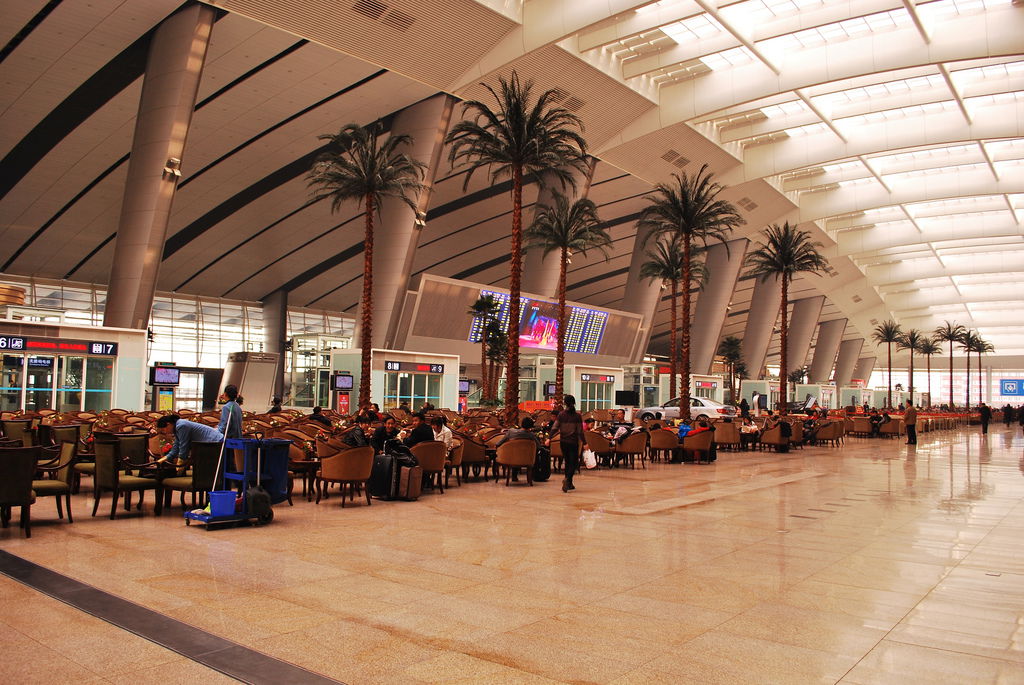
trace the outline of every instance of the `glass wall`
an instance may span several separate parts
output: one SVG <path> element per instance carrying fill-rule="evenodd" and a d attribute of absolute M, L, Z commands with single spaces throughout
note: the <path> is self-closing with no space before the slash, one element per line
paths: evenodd
<path fill-rule="evenodd" d="M 88 357 L 86 361 L 86 384 L 84 410 L 96 412 L 111 409 L 111 403 L 113 383 L 113 358 L 99 357 Z"/>
<path fill-rule="evenodd" d="M 440 406 L 442 374 L 398 372 L 385 372 L 384 411 L 397 407 L 404 402 L 414 411 L 419 409 L 428 401 L 436 407 Z"/>
<path fill-rule="evenodd" d="M 21 398 L 23 387 L 23 381 L 22 374 L 24 362 L 24 355 L 3 355 L 2 368 L 2 386 L 0 386 L 0 410 L 9 411 L 15 411 L 21 408 Z"/>
<path fill-rule="evenodd" d="M 580 405 L 581 411 L 590 411 L 600 409 L 609 409 L 613 408 L 614 398 L 614 383 L 585 381 L 580 382 Z"/>
<path fill-rule="evenodd" d="M 82 405 L 82 395 L 84 387 L 84 357 L 59 356 L 58 360 L 57 389 L 58 396 L 56 410 L 61 411 L 72 411 L 79 410 Z"/>

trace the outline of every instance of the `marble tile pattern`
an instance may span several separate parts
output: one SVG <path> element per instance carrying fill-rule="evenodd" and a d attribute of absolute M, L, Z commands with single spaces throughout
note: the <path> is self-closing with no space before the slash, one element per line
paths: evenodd
<path fill-rule="evenodd" d="M 16 555 L 259 651 L 348 683 L 1024 683 L 1024 435 L 994 423 L 987 438 L 976 427 L 923 434 L 917 447 L 893 440 L 848 437 L 843 447 L 810 447 L 790 452 L 721 452 L 714 465 L 650 464 L 646 470 L 603 469 L 580 475 L 575 493 L 561 494 L 558 479 L 534 486 L 471 482 L 409 502 L 356 503 L 341 510 L 338 494 L 316 505 L 296 496 L 294 508 L 278 504 L 272 525 L 208 531 L 185 526 L 178 506 L 156 519 L 150 507 L 112 520 L 92 517 L 89 481 L 73 502 L 77 523 L 58 522 L 51 497 L 33 506 L 33 537 L 26 541 L 16 527 L 0 531 L 0 547 Z M 0 682 L 221 682 L 222 675 L 0 576 Z"/>

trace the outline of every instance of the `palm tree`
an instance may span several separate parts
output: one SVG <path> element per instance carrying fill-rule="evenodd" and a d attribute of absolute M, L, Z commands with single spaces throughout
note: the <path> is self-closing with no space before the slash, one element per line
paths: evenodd
<path fill-rule="evenodd" d="M 690 336 L 691 302 L 689 286 L 693 281 L 694 249 L 706 247 L 712 241 L 726 242 L 732 229 L 745 223 L 731 203 L 717 198 L 725 187 L 714 181 L 706 163 L 693 176 L 673 174 L 673 183 L 659 183 L 647 198 L 649 205 L 642 210 L 638 223 L 638 233 L 649 235 L 671 235 L 677 239 L 682 249 L 682 281 L 686 290 L 682 301 L 681 328 L 681 373 L 683 378 L 680 402 L 680 418 L 688 421 L 690 405 Z"/>
<path fill-rule="evenodd" d="M 679 292 L 679 284 L 682 277 L 682 254 L 674 240 L 658 239 L 653 249 L 646 252 L 649 260 L 641 265 L 640 275 L 644 278 L 660 280 L 669 284 L 670 288 L 670 356 L 669 363 L 670 389 L 669 396 L 675 399 L 678 368 L 677 340 L 678 335 L 677 312 L 677 303 Z"/>
<path fill-rule="evenodd" d="M 922 345 L 926 339 L 923 333 L 916 329 L 910 329 L 901 335 L 897 343 L 897 349 L 906 349 L 910 352 L 909 373 L 909 388 L 910 398 L 909 403 L 913 405 L 914 399 L 914 352 L 920 352 Z"/>
<path fill-rule="evenodd" d="M 922 342 L 918 349 L 919 353 L 926 355 L 927 365 L 928 391 L 929 402 L 928 400 L 928 406 L 931 407 L 932 396 L 931 385 L 931 379 L 930 360 L 932 355 L 937 354 L 941 354 L 941 347 L 937 341 L 931 338 L 925 338 Z"/>
<path fill-rule="evenodd" d="M 737 336 L 728 336 L 723 338 L 718 347 L 717 354 L 722 357 L 729 369 L 729 383 L 730 399 L 731 403 L 735 404 L 736 390 L 735 384 L 737 365 L 742 361 L 742 342 Z"/>
<path fill-rule="evenodd" d="M 566 321 L 566 307 L 565 302 L 567 265 L 572 255 L 577 253 L 585 255 L 588 249 L 599 249 L 608 258 L 607 248 L 612 244 L 607 229 L 600 224 L 595 203 L 588 199 L 579 199 L 572 203 L 562 194 L 555 194 L 555 206 L 540 206 L 532 226 L 524 233 L 528 246 L 542 249 L 545 256 L 554 251 L 559 251 L 559 276 L 557 290 L 559 311 L 558 320 L 556 359 L 556 391 L 554 399 L 556 406 L 561 405 L 564 388 L 564 369 Z"/>
<path fill-rule="evenodd" d="M 505 393 L 506 420 L 511 425 L 517 416 L 518 399 L 520 300 L 522 268 L 522 191 L 525 179 L 530 176 L 539 180 L 542 172 L 565 185 L 575 186 L 571 170 L 583 172 L 586 167 L 586 143 L 582 136 L 582 122 L 574 113 L 553 104 L 561 94 L 554 90 L 547 90 L 534 100 L 531 95 L 532 81 L 522 83 L 515 71 L 509 80 L 500 77 L 497 89 L 482 83 L 495 102 L 496 110 L 481 101 L 463 102 L 463 120 L 453 127 L 445 141 L 451 145 L 449 159 L 453 167 L 464 164 L 467 168 L 464 191 L 477 170 L 486 168 L 492 181 L 510 176 L 512 206 L 510 284 L 510 314 L 507 333 L 508 339 L 507 381 Z"/>
<path fill-rule="evenodd" d="M 490 367 L 488 378 L 489 387 L 487 391 L 488 404 L 497 404 L 497 397 L 498 385 L 503 365 L 507 363 L 508 341 L 506 331 L 502 329 L 500 322 L 493 318 L 487 325 L 485 337 L 487 341 L 487 357 Z"/>
<path fill-rule="evenodd" d="M 983 339 L 979 335 L 977 343 L 974 350 L 978 355 L 979 391 L 979 402 L 984 400 L 983 393 L 982 356 L 983 353 L 994 352 L 995 350 L 994 346 L 989 342 Z"/>
<path fill-rule="evenodd" d="M 959 342 L 960 349 L 966 353 L 966 389 L 965 400 L 968 413 L 971 408 L 970 398 L 971 390 L 971 376 L 970 372 L 971 360 L 971 353 L 975 351 L 981 342 L 981 338 L 976 331 L 966 329 Z"/>
<path fill-rule="evenodd" d="M 781 413 L 788 413 L 788 363 L 787 355 L 788 333 L 788 298 L 789 288 L 797 273 L 822 273 L 827 268 L 828 262 L 817 250 L 823 244 L 811 240 L 811 232 L 798 229 L 786 222 L 781 227 L 776 224 L 766 228 L 766 243 L 747 255 L 744 261 L 750 269 L 746 275 L 764 281 L 773 276 L 779 277 L 782 295 L 780 309 L 781 315 L 780 338 L 780 373 Z"/>
<path fill-rule="evenodd" d="M 479 319 L 480 329 L 481 357 L 481 400 L 492 400 L 488 393 L 490 387 L 488 382 L 487 367 L 487 332 L 489 324 L 497 317 L 501 304 L 491 295 L 482 295 L 470 306 L 468 313 L 476 319 Z"/>
<path fill-rule="evenodd" d="M 951 411 L 955 405 L 953 401 L 953 344 L 961 341 L 966 331 L 964 326 L 945 321 L 943 325 L 936 328 L 933 334 L 936 341 L 949 343 L 949 407 Z"/>
<path fill-rule="evenodd" d="M 892 361 L 891 352 L 893 343 L 898 343 L 902 335 L 902 331 L 900 325 L 895 321 L 890 319 L 879 324 L 875 327 L 872 337 L 877 344 L 886 344 L 888 353 L 888 375 L 887 408 L 892 408 Z"/>
<path fill-rule="evenodd" d="M 399 147 L 411 144 L 413 139 L 406 135 L 392 135 L 379 141 L 380 125 L 362 127 L 349 123 L 336 134 L 323 134 L 319 139 L 328 141 L 326 151 L 317 158 L 307 177 L 315 200 L 330 198 L 332 212 L 336 212 L 345 203 L 351 201 L 364 204 L 364 258 L 361 309 L 361 371 L 359 395 L 359 408 L 365 407 L 370 401 L 372 330 L 373 254 L 374 220 L 386 198 L 398 199 L 416 210 L 415 199 L 426 186 L 421 182 L 427 165 L 399 151 Z"/>

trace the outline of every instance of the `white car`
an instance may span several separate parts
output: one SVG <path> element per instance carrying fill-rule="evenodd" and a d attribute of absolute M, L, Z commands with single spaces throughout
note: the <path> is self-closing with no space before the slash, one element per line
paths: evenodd
<path fill-rule="evenodd" d="M 737 412 L 735 407 L 727 405 L 706 398 L 690 397 L 691 407 L 690 414 L 693 418 L 702 415 L 712 418 L 730 417 L 735 416 Z M 679 403 L 681 398 L 676 397 L 660 406 L 641 408 L 636 414 L 643 420 L 660 419 L 679 419 Z"/>

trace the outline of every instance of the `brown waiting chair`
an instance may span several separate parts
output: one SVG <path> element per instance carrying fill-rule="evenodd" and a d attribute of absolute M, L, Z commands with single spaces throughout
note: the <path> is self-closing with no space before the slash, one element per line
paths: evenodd
<path fill-rule="evenodd" d="M 510 485 L 512 473 L 515 468 L 525 468 L 528 486 L 533 486 L 533 466 L 536 460 L 537 444 L 531 439 L 522 438 L 510 440 L 497 447 L 497 454 L 496 463 L 501 466 L 502 472 L 506 480 L 506 486 Z"/>
<path fill-rule="evenodd" d="M 789 439 L 782 436 L 781 426 L 777 425 L 775 427 L 762 431 L 759 441 L 760 448 L 774 448 L 778 449 L 785 445 L 788 450 Z"/>
<path fill-rule="evenodd" d="M 447 459 L 447 448 L 444 442 L 438 441 L 426 441 L 414 445 L 411 450 L 423 472 L 425 482 L 433 487 L 436 480 L 436 486 L 442 495 L 444 492 L 443 476 Z"/>
<path fill-rule="evenodd" d="M 205 506 L 208 491 L 217 490 L 225 466 L 223 462 L 218 472 L 218 463 L 221 459 L 222 442 L 193 441 L 190 445 L 190 452 L 186 467 L 191 469 L 186 475 L 163 478 L 162 486 L 166 493 L 166 506 L 170 506 L 171 496 L 174 490 L 180 491 L 180 503 L 184 509 L 185 503 L 185 492 L 191 493 L 191 507 Z M 224 459 L 228 459 L 226 450 Z"/>
<path fill-rule="evenodd" d="M 630 468 L 635 468 L 635 462 L 638 457 L 641 462 L 642 467 L 646 469 L 646 457 L 648 438 L 647 432 L 638 432 L 630 435 L 624 438 L 621 443 L 615 445 L 614 450 L 617 459 L 620 458 L 629 464 Z"/>
<path fill-rule="evenodd" d="M 465 449 L 464 441 L 456 439 L 457 445 L 451 451 L 448 456 L 448 460 L 446 464 L 445 477 L 445 487 L 448 487 L 449 480 L 451 473 L 455 473 L 458 485 L 461 487 L 461 482 L 460 471 L 462 467 L 464 451 Z"/>
<path fill-rule="evenodd" d="M 701 431 L 693 435 L 688 435 L 683 438 L 681 446 L 684 455 L 689 453 L 693 454 L 693 461 L 700 462 L 706 457 L 710 463 L 710 454 L 712 443 L 714 439 L 715 431 L 711 430 Z"/>
<path fill-rule="evenodd" d="M 322 460 L 320 470 L 316 480 L 316 503 L 320 502 L 326 483 L 340 483 L 341 499 L 341 507 L 345 507 L 346 486 L 348 486 L 349 499 L 354 501 L 355 493 L 361 489 L 365 494 L 367 505 L 371 505 L 371 497 L 365 482 L 370 478 L 373 465 L 375 451 L 370 446 L 349 449 Z"/>
<path fill-rule="evenodd" d="M 0 448 L 0 523 L 4 528 L 8 527 L 13 506 L 20 507 L 20 526 L 24 529 L 26 538 L 31 537 L 31 506 L 35 501 L 35 494 L 31 487 L 39 456 L 39 447 L 26 447 Z"/>
<path fill-rule="evenodd" d="M 655 429 L 650 432 L 649 448 L 652 462 L 664 460 L 666 462 L 673 461 L 680 447 L 680 444 L 676 433 L 668 430 L 660 429 Z"/>
<path fill-rule="evenodd" d="M 717 447 L 726 447 L 737 450 L 741 448 L 742 442 L 738 426 L 735 422 L 716 422 L 714 425 L 714 441 Z"/>
<path fill-rule="evenodd" d="M 584 439 L 587 446 L 592 450 L 599 461 L 603 461 L 607 465 L 611 465 L 613 457 L 616 452 L 616 447 L 603 435 L 595 431 L 584 431 Z M 582 460 L 582 450 L 580 456 Z"/>
<path fill-rule="evenodd" d="M 491 462 L 486 452 L 486 447 L 483 443 L 472 438 L 467 435 L 459 433 L 458 437 L 463 441 L 462 469 L 462 474 L 464 478 L 468 478 L 469 472 L 472 468 L 475 476 L 481 472 L 486 481 L 488 468 Z"/>
<path fill-rule="evenodd" d="M 110 519 L 115 519 L 118 500 L 123 493 L 125 502 L 125 509 L 130 510 L 132 492 L 139 492 L 138 510 L 142 506 L 145 490 L 156 490 L 155 514 L 159 516 L 162 512 L 163 493 L 161 483 L 155 479 L 121 474 L 126 465 L 120 459 L 118 442 L 110 442 L 95 442 L 94 504 L 92 516 L 96 515 L 101 495 L 104 490 L 112 491 L 112 502 Z"/>
<path fill-rule="evenodd" d="M 71 504 L 71 498 L 74 474 L 73 466 L 76 458 L 77 450 L 77 441 L 61 442 L 58 461 L 51 466 L 43 467 L 37 466 L 37 471 L 52 476 L 47 479 L 37 479 L 32 481 L 32 488 L 37 497 L 55 497 L 58 516 L 63 520 L 62 496 L 68 513 L 68 521 L 73 523 Z"/>
<path fill-rule="evenodd" d="M 18 419 L 14 420 L 6 420 L 0 421 L 4 436 L 9 439 L 16 440 L 21 440 L 22 445 L 27 447 L 36 444 L 34 432 L 31 419 Z"/>

